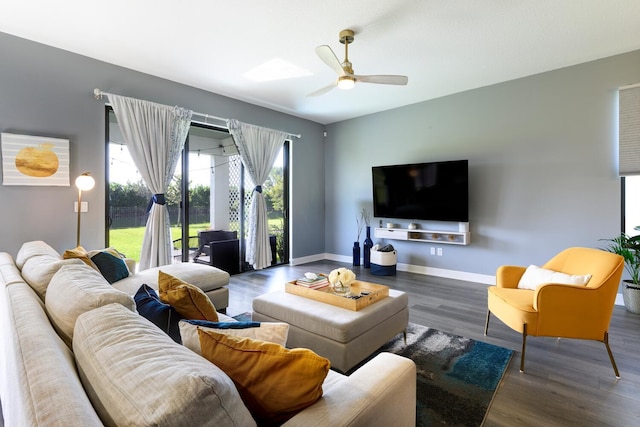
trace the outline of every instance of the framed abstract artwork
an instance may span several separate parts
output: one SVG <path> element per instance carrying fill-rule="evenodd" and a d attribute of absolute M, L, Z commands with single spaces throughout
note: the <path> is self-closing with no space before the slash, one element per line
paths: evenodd
<path fill-rule="evenodd" d="M 56 138 L 22 135 L 6 133 L 1 133 L 2 167 L 3 185 L 8 186 L 14 185 L 35 186 L 69 186 L 69 140 Z"/>

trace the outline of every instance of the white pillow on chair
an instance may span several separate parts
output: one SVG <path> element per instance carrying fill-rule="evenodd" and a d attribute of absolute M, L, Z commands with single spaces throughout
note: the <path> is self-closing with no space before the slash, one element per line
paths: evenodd
<path fill-rule="evenodd" d="M 548 283 L 553 283 L 580 286 L 586 286 L 592 276 L 590 275 L 571 275 L 555 271 L 542 268 L 531 264 L 526 270 L 519 282 L 517 288 L 534 290 L 540 285 Z"/>

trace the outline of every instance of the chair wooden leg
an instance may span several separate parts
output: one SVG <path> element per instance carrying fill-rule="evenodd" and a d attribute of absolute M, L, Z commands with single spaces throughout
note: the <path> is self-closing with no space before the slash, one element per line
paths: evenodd
<path fill-rule="evenodd" d="M 527 323 L 523 324 L 522 341 L 521 361 L 520 366 L 520 372 L 522 373 L 524 372 L 525 354 L 526 345 L 527 329 Z"/>
<path fill-rule="evenodd" d="M 489 323 L 491 313 L 489 309 L 488 308 L 487 313 L 486 322 L 484 332 L 484 336 L 487 336 Z"/>
<path fill-rule="evenodd" d="M 608 332 L 605 332 L 604 339 L 603 341 L 606 347 L 612 366 L 613 367 L 616 378 L 619 379 L 620 375 L 611 350 L 609 345 L 608 338 Z"/>

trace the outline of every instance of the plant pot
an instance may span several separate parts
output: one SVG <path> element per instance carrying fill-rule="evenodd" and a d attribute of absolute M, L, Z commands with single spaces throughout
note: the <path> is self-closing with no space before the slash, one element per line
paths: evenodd
<path fill-rule="evenodd" d="M 629 284 L 625 282 L 623 285 L 623 299 L 625 307 L 629 312 L 636 314 L 640 314 L 640 286 L 634 286 Z"/>

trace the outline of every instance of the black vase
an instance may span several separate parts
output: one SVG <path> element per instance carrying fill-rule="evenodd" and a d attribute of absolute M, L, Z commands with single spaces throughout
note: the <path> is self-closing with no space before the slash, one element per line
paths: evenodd
<path fill-rule="evenodd" d="M 353 247 L 353 266 L 360 266 L 360 246 L 358 241 L 355 241 Z"/>
<path fill-rule="evenodd" d="M 365 268 L 370 268 L 370 255 L 371 249 L 373 245 L 373 242 L 370 237 L 370 226 L 367 226 L 366 229 L 366 239 L 365 237 L 363 248 L 364 246 L 363 260 L 363 264 Z"/>

